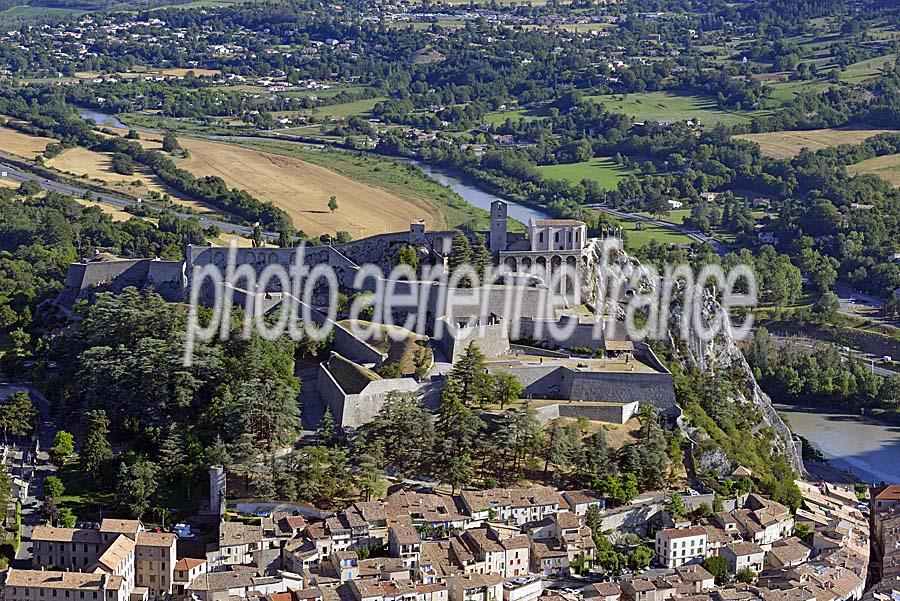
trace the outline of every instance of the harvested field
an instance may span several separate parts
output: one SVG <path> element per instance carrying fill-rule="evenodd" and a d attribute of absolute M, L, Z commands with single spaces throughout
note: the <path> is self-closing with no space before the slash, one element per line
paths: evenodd
<path fill-rule="evenodd" d="M 800 131 L 785 131 L 738 135 L 734 138 L 747 140 L 757 143 L 760 147 L 762 154 L 779 159 L 786 159 L 797 155 L 804 148 L 814 151 L 842 144 L 858 144 L 873 136 L 890 131 L 879 129 L 867 129 L 837 128 Z"/>
<path fill-rule="evenodd" d="M 37 155 L 42 154 L 48 144 L 54 142 L 54 140 L 47 138 L 28 135 L 6 127 L 0 127 L 0 150 L 22 157 L 30 159 L 34 159 Z"/>
<path fill-rule="evenodd" d="M 111 157 L 108 153 L 101 153 L 78 147 L 65 150 L 58 156 L 46 161 L 46 165 L 62 172 L 94 181 L 110 188 L 119 189 L 132 195 L 143 197 L 152 192 L 170 195 L 174 203 L 186 207 L 203 214 L 211 214 L 216 212 L 214 208 L 188 198 L 179 197 L 177 192 L 166 185 L 144 166 L 135 163 L 135 173 L 131 175 L 122 175 L 112 170 Z"/>
<path fill-rule="evenodd" d="M 346 230 L 355 238 L 386 232 L 407 230 L 410 223 L 424 218 L 429 229 L 434 227 L 433 217 L 412 203 L 383 190 L 357 182 L 325 168 L 294 158 L 218 143 L 181 137 L 180 142 L 190 153 L 190 160 L 179 165 L 198 176 L 219 176 L 230 186 L 246 190 L 257 198 L 270 201 L 290 213 L 296 227 L 311 235 Z M 334 211 L 328 210 L 328 199 L 333 195 L 337 198 L 338 208 Z"/>

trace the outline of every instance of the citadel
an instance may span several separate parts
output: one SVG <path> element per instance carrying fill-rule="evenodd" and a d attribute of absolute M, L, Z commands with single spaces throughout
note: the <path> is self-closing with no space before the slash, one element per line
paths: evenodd
<path fill-rule="evenodd" d="M 314 281 L 312 293 L 304 296 L 307 317 L 333 334 L 330 357 L 320 364 L 314 390 L 342 428 L 355 428 L 373 419 L 392 391 L 416 392 L 428 408 L 436 409 L 445 376 L 473 342 L 485 356 L 487 370 L 512 372 L 524 387 L 523 397 L 534 399 L 542 419 L 583 416 L 593 420 L 625 423 L 643 402 L 666 415 L 676 412 L 672 376 L 646 344 L 616 333 L 622 310 L 609 301 L 598 312 L 592 304 L 598 295 L 595 268 L 602 256 L 602 239 L 588 237 L 585 223 L 566 219 L 532 219 L 525 232 L 509 232 L 506 202 L 492 203 L 490 230 L 485 237 L 494 266 L 503 274 L 499 279 L 469 288 L 429 277 L 428 271 L 448 265 L 457 231 L 427 231 L 422 223 L 413 223 L 407 232 L 385 233 L 342 244 L 289 248 L 234 248 L 187 245 L 183 262 L 146 259 L 88 261 L 71 265 L 57 304 L 65 307 L 102 291 L 119 291 L 127 287 L 152 288 L 168 301 L 214 305 L 224 293 L 237 304 L 277 313 L 291 293 L 279 278 L 265 277 L 267 267 L 275 265 L 288 270 L 302 252 L 302 263 L 315 271 L 319 265 L 331 268 L 340 293 L 380 292 L 387 286 L 398 296 L 414 299 L 406 305 L 394 305 L 381 322 L 402 323 L 413 313 L 424 317 L 424 327 L 411 330 L 348 319 L 346 312 L 326 305 L 330 286 L 322 280 Z M 375 265 L 385 274 L 397 266 L 401 249 L 414 249 L 419 265 L 415 279 L 374 281 L 363 272 L 366 265 Z M 241 286 L 228 287 L 196 274 L 227 270 L 230 259 L 238 268 Z M 378 372 L 388 363 L 399 363 L 400 377 L 381 377 Z M 622 289 L 619 301 L 624 302 L 631 291 Z"/>

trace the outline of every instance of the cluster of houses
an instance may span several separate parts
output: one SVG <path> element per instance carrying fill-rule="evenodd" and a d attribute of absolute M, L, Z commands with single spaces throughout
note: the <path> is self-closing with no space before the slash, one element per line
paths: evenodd
<path fill-rule="evenodd" d="M 695 521 L 681 521 L 665 512 L 665 494 L 650 494 L 609 512 L 601 496 L 586 490 L 561 491 L 548 487 L 508 488 L 462 491 L 458 496 L 400 489 L 381 500 L 359 502 L 336 514 L 315 514 L 295 508 L 275 509 L 260 519 L 229 516 L 206 541 L 192 541 L 182 547 L 173 533 L 149 531 L 137 520 L 104 519 L 96 529 L 35 527 L 32 537 L 33 569 L 10 569 L 2 589 L 8 601 L 139 601 L 170 598 L 215 601 L 249 598 L 264 601 L 539 601 L 653 601 L 715 599 L 719 601 L 845 601 L 862 597 L 868 563 L 868 528 L 852 489 L 803 484 L 804 506 L 794 514 L 786 507 L 755 493 L 728 502 L 729 509 Z M 622 531 L 655 530 L 655 567 L 620 579 L 607 578 L 599 567 L 596 544 L 585 518 L 596 507 L 603 528 L 616 541 Z M 730 577 L 750 570 L 753 582 L 719 585 L 701 562 L 714 555 L 726 559 Z M 890 531 L 900 537 L 900 516 Z M 798 537 L 797 523 L 807 525 L 802 539 Z"/>
<path fill-rule="evenodd" d="M 900 485 L 883 486 L 875 490 L 872 499 L 873 539 L 872 573 L 877 582 L 865 595 L 866 601 L 897 601 L 900 597 Z"/>

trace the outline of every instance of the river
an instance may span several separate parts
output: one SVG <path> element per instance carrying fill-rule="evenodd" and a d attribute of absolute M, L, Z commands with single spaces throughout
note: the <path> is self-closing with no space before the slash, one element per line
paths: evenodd
<path fill-rule="evenodd" d="M 829 412 L 794 406 L 776 405 L 777 411 L 787 419 L 792 430 L 805 438 L 823 454 L 831 465 L 850 472 L 865 482 L 900 482 L 900 427 L 877 422 L 861 416 L 833 411 Z"/>
<path fill-rule="evenodd" d="M 490 211 L 491 203 L 499 197 L 484 191 L 469 183 L 459 175 L 441 168 L 411 160 L 408 161 L 421 167 L 426 174 L 436 181 L 450 188 L 470 204 L 478 208 Z M 528 225 L 530 219 L 547 219 L 552 218 L 549 214 L 529 206 L 508 201 L 508 216 Z M 123 129 L 131 129 L 113 115 L 89 109 L 80 109 L 79 113 L 82 118 L 94 120 L 98 125 Z M 271 141 L 272 137 L 236 136 L 210 136 L 219 139 L 229 137 L 235 139 L 257 139 Z M 151 133 L 158 133 L 157 131 L 144 128 L 133 128 L 139 131 Z"/>

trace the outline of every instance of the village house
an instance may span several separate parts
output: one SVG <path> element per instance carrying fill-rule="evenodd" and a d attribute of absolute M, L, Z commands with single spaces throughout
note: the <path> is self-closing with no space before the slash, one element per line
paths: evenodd
<path fill-rule="evenodd" d="M 707 556 L 708 537 L 705 529 L 699 525 L 686 528 L 673 528 L 657 531 L 655 548 L 657 561 L 665 567 L 672 568 L 688 563 L 698 562 Z"/>

